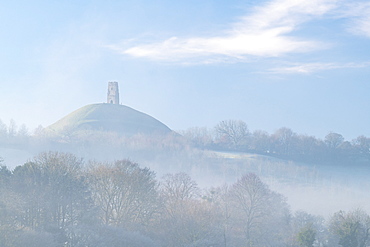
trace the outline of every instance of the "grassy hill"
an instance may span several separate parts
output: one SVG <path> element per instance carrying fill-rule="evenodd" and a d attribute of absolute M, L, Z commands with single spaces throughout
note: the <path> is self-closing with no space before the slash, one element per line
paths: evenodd
<path fill-rule="evenodd" d="M 151 116 L 123 105 L 107 104 L 91 104 L 78 109 L 46 128 L 47 132 L 56 135 L 63 135 L 80 131 L 90 130 L 114 132 L 126 136 L 130 136 L 141 133 L 142 134 L 166 134 L 172 131 L 165 125 Z"/>

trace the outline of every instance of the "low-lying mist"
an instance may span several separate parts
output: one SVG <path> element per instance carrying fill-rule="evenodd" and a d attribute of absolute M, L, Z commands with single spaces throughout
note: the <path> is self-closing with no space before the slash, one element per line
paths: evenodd
<path fill-rule="evenodd" d="M 147 167 L 154 171 L 160 177 L 168 173 L 184 172 L 190 175 L 202 189 L 234 183 L 242 174 L 255 173 L 273 190 L 286 196 L 292 210 L 303 210 L 310 213 L 327 216 L 338 210 L 350 210 L 354 208 L 360 208 L 370 211 L 370 198 L 367 194 L 367 188 L 370 188 L 370 183 L 367 178 L 370 174 L 368 167 L 362 164 L 317 164 L 292 161 L 265 155 L 245 152 L 211 150 L 196 148 L 179 135 L 170 135 L 165 137 L 140 135 L 129 137 L 119 137 L 114 134 L 99 133 L 94 135 L 89 135 L 89 140 L 80 137 L 66 141 L 54 140 L 46 138 L 34 139 L 32 147 L 26 146 L 22 148 L 0 148 L 4 164 L 11 169 L 23 164 L 39 153 L 47 150 L 71 153 L 86 160 L 92 160 L 106 162 L 122 159 L 128 159 L 138 163 L 143 167 Z"/>
<path fill-rule="evenodd" d="M 326 155 L 324 163 L 313 158 L 308 161 L 286 157 L 276 151 L 256 152 L 242 144 L 238 149 L 228 143 L 219 143 L 206 141 L 207 145 L 194 145 L 194 141 L 176 133 L 164 136 L 137 135 L 126 137 L 111 133 L 93 131 L 64 137 L 32 136 L 25 141 L 2 146 L 0 150 L 2 159 L 1 180 L 3 185 L 0 201 L 0 215 L 7 222 L 4 226 L 14 230 L 7 232 L 0 229 L 0 235 L 22 241 L 31 237 L 38 243 L 42 238 L 47 246 L 55 246 L 55 234 L 62 236 L 70 246 L 112 246 L 184 246 L 242 246 L 249 241 L 249 246 L 299 246 L 306 238 L 301 234 L 309 234 L 313 246 L 347 246 L 340 243 L 347 237 L 339 227 L 349 221 L 361 225 L 361 232 L 356 232 L 356 238 L 369 241 L 362 233 L 369 224 L 370 200 L 368 193 L 370 173 L 367 162 L 326 162 L 337 158 Z M 140 212 L 140 218 L 133 217 L 136 213 L 129 208 L 145 207 Z M 100 194 L 105 185 L 115 189 L 106 194 Z M 246 202 L 256 197 L 265 198 L 255 202 L 258 207 Z M 13 247 L 10 240 L 4 240 L 1 246 Z M 79 193 L 64 202 L 64 195 Z M 103 198 L 112 198 L 108 204 Z M 42 202 L 38 205 L 32 197 Z M 85 222 L 89 217 L 95 222 Z M 122 235 L 129 241 L 123 242 Z M 277 233 L 268 236 L 269 231 Z M 152 191 L 144 195 L 143 191 Z M 143 201 L 139 198 L 152 199 Z M 16 200 L 19 207 L 14 207 Z M 131 195 L 137 195 L 134 200 Z"/>

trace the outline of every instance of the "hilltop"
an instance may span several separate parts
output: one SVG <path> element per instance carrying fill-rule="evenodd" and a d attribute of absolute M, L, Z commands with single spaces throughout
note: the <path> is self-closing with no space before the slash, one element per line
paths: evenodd
<path fill-rule="evenodd" d="M 84 106 L 69 114 L 53 124 L 47 127 L 46 130 L 50 134 L 58 136 L 75 133 L 79 131 L 99 131 L 114 132 L 123 136 L 131 136 L 137 134 L 144 134 L 148 135 L 157 134 L 167 134 L 173 132 L 166 125 L 154 118 L 146 114 L 124 105 L 110 104 L 102 103 L 104 104 L 92 104 Z"/>

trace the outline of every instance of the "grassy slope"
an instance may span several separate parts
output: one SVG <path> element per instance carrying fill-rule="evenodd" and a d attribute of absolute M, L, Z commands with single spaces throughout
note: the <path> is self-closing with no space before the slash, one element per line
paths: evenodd
<path fill-rule="evenodd" d="M 70 133 L 81 130 L 90 130 L 109 131 L 116 132 L 122 135 L 132 135 L 140 133 L 148 134 L 167 133 L 172 132 L 169 128 L 161 122 L 146 114 L 135 110 L 129 107 L 123 105 L 103 104 L 92 104 L 83 107 L 71 113 L 47 128 L 49 132 L 59 135 Z"/>
<path fill-rule="evenodd" d="M 333 165 L 327 166 L 294 162 L 262 155 L 245 153 L 219 152 L 214 152 L 215 155 L 223 160 L 227 163 L 227 167 L 237 166 L 235 174 L 239 177 L 244 173 L 253 172 L 260 176 L 269 185 L 271 189 L 283 194 L 287 197 L 289 203 L 294 210 L 304 210 L 312 213 L 326 216 L 336 211 L 343 210 L 351 210 L 357 208 L 361 208 L 366 210 L 370 210 L 370 198 L 368 194 L 370 170 L 367 166 L 354 166 L 350 164 L 343 166 Z"/>

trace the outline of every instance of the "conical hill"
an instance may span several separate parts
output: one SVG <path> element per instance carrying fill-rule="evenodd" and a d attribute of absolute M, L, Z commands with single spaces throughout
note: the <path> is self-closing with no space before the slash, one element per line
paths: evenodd
<path fill-rule="evenodd" d="M 154 118 L 146 114 L 133 109 L 127 106 L 114 104 L 108 104 L 104 103 L 102 104 L 93 104 L 85 106 L 69 114 L 55 123 L 47 127 L 47 131 L 52 134 L 59 135 L 64 135 L 86 130 L 93 131 L 102 131 L 115 132 L 121 135 L 130 136 L 137 134 L 144 134 L 148 135 L 157 134 L 167 134 L 172 132 L 167 126 Z"/>

